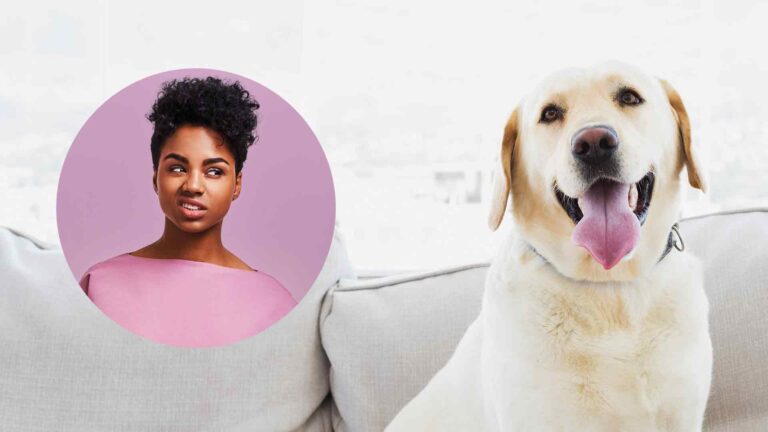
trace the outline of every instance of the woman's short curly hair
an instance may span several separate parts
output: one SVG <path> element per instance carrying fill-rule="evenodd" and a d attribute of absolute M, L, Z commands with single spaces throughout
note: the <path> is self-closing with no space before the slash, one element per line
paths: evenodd
<path fill-rule="evenodd" d="M 229 83 L 214 77 L 187 78 L 165 82 L 162 87 L 147 119 L 154 124 L 154 131 L 151 140 L 151 148 L 153 167 L 157 169 L 162 147 L 166 141 L 179 127 L 186 125 L 207 127 L 220 135 L 234 156 L 236 173 L 239 173 L 246 159 L 248 147 L 254 143 L 255 137 L 254 133 L 257 123 L 256 111 L 260 106 L 241 85 L 238 81 Z"/>

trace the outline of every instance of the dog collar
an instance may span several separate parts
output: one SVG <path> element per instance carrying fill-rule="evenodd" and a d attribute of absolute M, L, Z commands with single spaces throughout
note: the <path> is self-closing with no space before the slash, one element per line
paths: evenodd
<path fill-rule="evenodd" d="M 685 247 L 682 237 L 679 231 L 679 223 L 675 222 L 672 227 L 668 237 L 667 243 L 663 252 L 657 263 L 662 261 L 669 253 L 673 247 L 679 251 L 683 251 Z M 528 247 L 536 254 L 540 257 L 547 263 L 549 263 L 549 261 L 531 245 L 532 244 L 527 243 Z"/>
<path fill-rule="evenodd" d="M 679 231 L 679 225 L 676 221 L 673 225 L 669 234 L 667 244 L 663 253 L 659 259 L 657 263 L 662 261 L 666 257 L 673 247 L 679 251 L 684 251 L 685 247 L 684 243 Z"/>

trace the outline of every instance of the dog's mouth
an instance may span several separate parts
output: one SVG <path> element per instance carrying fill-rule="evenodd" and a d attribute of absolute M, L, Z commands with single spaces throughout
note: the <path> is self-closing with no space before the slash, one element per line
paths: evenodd
<path fill-rule="evenodd" d="M 578 246 L 583 247 L 607 270 L 613 267 L 635 248 L 639 239 L 641 225 L 645 222 L 650 204 L 654 183 L 654 174 L 650 172 L 639 181 L 632 184 L 622 183 L 609 178 L 600 178 L 593 182 L 583 194 L 577 198 L 567 196 L 555 186 L 555 192 L 560 203 L 563 208 L 576 225 L 571 236 L 573 242 Z"/>
<path fill-rule="evenodd" d="M 648 212 L 652 196 L 655 179 L 653 172 L 649 172 L 639 181 L 631 185 L 627 198 L 627 202 L 628 206 L 636 216 L 640 224 L 643 225 L 647 217 Z M 555 191 L 558 201 L 561 205 L 567 214 L 575 224 L 579 223 L 583 217 L 583 212 L 579 205 L 578 198 L 574 198 L 564 194 L 555 183 Z M 589 187 L 591 188 L 601 182 L 605 182 L 609 183 L 615 181 L 607 178 L 599 178 Z"/>

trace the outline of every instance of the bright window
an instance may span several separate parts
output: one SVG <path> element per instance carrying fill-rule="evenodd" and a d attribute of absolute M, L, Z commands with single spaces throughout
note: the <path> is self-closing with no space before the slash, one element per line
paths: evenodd
<path fill-rule="evenodd" d="M 519 99 L 543 74 L 562 67 L 615 59 L 630 62 L 670 81 L 682 95 L 691 116 L 695 142 L 703 147 L 711 188 L 707 196 L 689 192 L 686 214 L 768 205 L 768 103 L 768 61 L 763 45 L 768 4 L 755 0 L 736 2 L 650 0 L 633 2 L 599 1 L 520 2 L 420 2 L 397 0 L 376 3 L 290 0 L 270 3 L 242 2 L 237 9 L 195 8 L 186 3 L 148 2 L 144 5 L 110 2 L 80 6 L 50 2 L 49 7 L 21 4 L 13 14 L 0 16 L 0 125 L 4 133 L 0 163 L 0 222 L 56 242 L 55 193 L 58 171 L 70 142 L 90 114 L 110 95 L 146 75 L 173 68 L 201 66 L 223 69 L 251 77 L 278 92 L 303 114 L 327 151 L 337 190 L 337 214 L 356 267 L 372 270 L 418 269 L 485 260 L 492 255 L 497 237 L 486 226 L 491 169 L 499 148 L 504 121 Z M 183 6 L 184 20 L 168 20 Z"/>

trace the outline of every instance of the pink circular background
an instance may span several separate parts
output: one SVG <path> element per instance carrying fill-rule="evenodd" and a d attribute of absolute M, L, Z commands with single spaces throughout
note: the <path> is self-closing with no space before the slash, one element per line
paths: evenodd
<path fill-rule="evenodd" d="M 282 98 L 267 88 L 242 76 L 211 69 L 181 69 L 153 75 L 128 86 L 110 98 L 89 118 L 76 137 L 65 159 L 58 185 L 57 206 L 58 229 L 63 252 L 77 280 L 92 265 L 115 256 L 138 249 L 158 239 L 162 233 L 165 218 L 152 187 L 153 170 L 150 149 L 152 125 L 146 118 L 163 82 L 178 78 L 214 76 L 227 81 L 239 81 L 261 105 L 258 111 L 257 140 L 250 148 L 244 165 L 241 196 L 232 205 L 223 223 L 223 244 L 252 267 L 266 272 L 281 282 L 298 301 L 307 292 L 322 268 L 331 243 L 335 217 L 335 197 L 330 168 L 318 140 L 301 116 Z"/>

